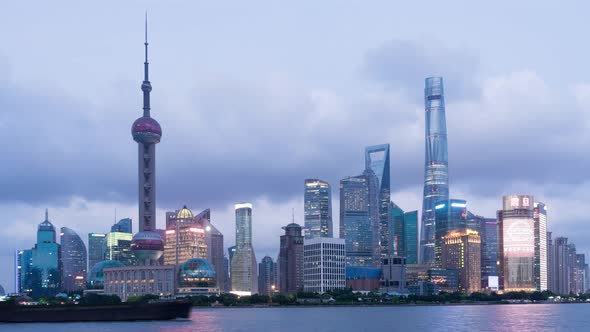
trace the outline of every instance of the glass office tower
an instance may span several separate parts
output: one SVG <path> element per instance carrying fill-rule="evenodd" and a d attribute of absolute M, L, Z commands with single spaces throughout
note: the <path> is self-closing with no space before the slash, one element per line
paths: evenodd
<path fill-rule="evenodd" d="M 404 239 L 406 262 L 408 264 L 417 264 L 419 252 L 418 251 L 419 246 L 418 231 L 418 211 L 404 212 Z"/>
<path fill-rule="evenodd" d="M 88 266 L 87 271 L 89 271 L 98 263 L 105 259 L 106 238 L 106 234 L 102 233 L 88 233 Z"/>
<path fill-rule="evenodd" d="M 420 260 L 422 264 L 433 265 L 435 261 L 434 249 L 435 245 L 435 203 L 441 201 L 448 201 L 449 195 L 447 137 L 443 80 L 443 77 L 430 77 L 425 79 L 425 178 L 422 213 L 421 236 L 421 256 Z"/>
<path fill-rule="evenodd" d="M 252 204 L 248 203 L 235 204 L 236 232 L 236 249 L 231 259 L 230 272 L 232 291 L 241 294 L 253 294 L 257 293 L 258 284 L 257 271 L 257 264 L 252 244 Z"/>
<path fill-rule="evenodd" d="M 437 202 L 435 206 L 435 266 L 441 268 L 443 263 L 441 259 L 443 238 L 451 232 L 465 229 L 467 225 L 466 220 L 467 215 L 466 202 L 465 200 L 451 199 L 450 200 Z"/>
<path fill-rule="evenodd" d="M 365 175 L 345 178 L 340 181 L 340 238 L 345 239 L 346 251 L 346 258 L 347 266 L 373 266 L 373 231 L 369 216 L 368 194 L 369 188 L 369 181 Z"/>
<path fill-rule="evenodd" d="M 539 202 L 534 202 L 534 210 L 535 240 L 535 281 L 537 290 L 541 291 L 548 290 L 548 274 L 547 241 L 547 215 L 546 204 Z"/>
<path fill-rule="evenodd" d="M 389 144 L 382 144 L 380 145 L 370 146 L 365 148 L 365 173 L 369 175 L 369 214 L 373 228 L 373 244 L 375 248 L 375 255 L 374 259 L 387 258 L 390 254 L 391 227 L 390 190 L 390 157 L 389 153 L 390 149 Z M 370 183 L 376 180 L 375 184 Z M 375 176 L 370 176 L 371 172 Z"/>
<path fill-rule="evenodd" d="M 63 270 L 62 277 L 62 285 L 66 291 L 73 291 L 85 288 L 87 271 L 87 254 L 86 247 L 84 243 L 75 231 L 67 227 L 62 227 L 60 234 L 61 250 L 62 266 Z"/>
<path fill-rule="evenodd" d="M 333 238 L 332 220 L 331 187 L 327 182 L 317 179 L 306 179 L 304 182 L 305 189 L 304 194 L 304 215 L 305 237 L 307 239 L 322 237 Z"/>

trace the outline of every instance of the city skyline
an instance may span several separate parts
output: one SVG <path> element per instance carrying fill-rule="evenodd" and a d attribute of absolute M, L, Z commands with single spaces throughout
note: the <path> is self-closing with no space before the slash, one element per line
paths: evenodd
<path fill-rule="evenodd" d="M 381 122 L 389 122 L 386 131 L 395 131 L 396 122 L 401 123 L 410 128 L 417 126 L 417 130 L 412 129 L 403 131 L 410 139 L 410 144 L 391 133 L 387 134 L 376 134 L 372 133 L 360 142 L 348 147 L 351 152 L 332 151 L 325 146 L 333 141 L 328 137 L 326 143 L 317 146 L 305 145 L 315 158 L 322 154 L 326 154 L 313 167 L 305 167 L 300 171 L 292 172 L 289 164 L 291 160 L 280 152 L 276 169 L 272 169 L 268 178 L 281 184 L 281 191 L 268 190 L 252 183 L 236 181 L 238 175 L 248 174 L 255 179 L 261 174 L 249 170 L 254 166 L 265 165 L 264 159 L 254 151 L 253 158 L 245 158 L 245 154 L 239 153 L 232 158 L 245 159 L 247 167 L 238 170 L 230 168 L 228 182 L 236 193 L 228 194 L 218 191 L 207 179 L 220 174 L 203 168 L 194 171 L 182 170 L 175 175 L 175 160 L 180 157 L 178 153 L 187 148 L 186 142 L 197 142 L 200 136 L 195 136 L 184 127 L 175 124 L 175 119 L 191 109 L 207 119 L 212 120 L 207 113 L 213 113 L 228 106 L 206 98 L 210 104 L 205 103 L 194 108 L 182 107 L 182 101 L 177 105 L 171 100 L 169 108 L 163 100 L 175 95 L 172 91 L 174 85 L 165 72 L 169 70 L 182 81 L 191 79 L 182 74 L 174 71 L 177 67 L 169 65 L 173 57 L 162 50 L 161 46 L 160 51 L 156 51 L 152 61 L 158 62 L 158 90 L 155 94 L 159 95 L 158 118 L 166 122 L 167 134 L 167 145 L 176 147 L 162 147 L 162 153 L 158 160 L 159 179 L 158 196 L 162 209 L 157 211 L 160 229 L 163 225 L 163 211 L 171 210 L 186 202 L 196 211 L 211 207 L 213 220 L 223 233 L 228 235 L 227 244 L 232 244 L 232 229 L 231 206 L 234 202 L 246 200 L 253 201 L 256 211 L 256 222 L 259 226 L 254 233 L 255 238 L 253 242 L 259 258 L 267 252 L 273 256 L 278 250 L 273 242 L 268 248 L 258 247 L 262 240 L 270 235 L 276 238 L 281 233 L 280 226 L 286 224 L 290 218 L 291 207 L 296 209 L 296 222 L 302 225 L 303 206 L 300 194 L 300 183 L 304 178 L 313 177 L 325 179 L 333 187 L 337 185 L 339 179 L 347 175 L 354 175 L 362 166 L 362 151 L 364 147 L 385 142 L 391 144 L 392 156 L 392 169 L 391 178 L 392 200 L 407 210 L 421 210 L 420 197 L 420 189 L 421 175 L 408 169 L 410 165 L 419 170 L 421 165 L 422 145 L 422 137 L 413 138 L 415 133 L 420 132 L 424 127 L 419 127 L 424 118 L 416 117 L 416 121 L 406 118 L 422 114 L 419 102 L 411 100 L 421 97 L 420 82 L 425 76 L 440 75 L 445 77 L 447 90 L 454 93 L 447 93 L 447 124 L 449 128 L 449 156 L 452 162 L 452 183 L 451 196 L 464 198 L 469 201 L 473 212 L 491 218 L 500 207 L 500 198 L 503 194 L 520 193 L 531 193 L 547 204 L 551 215 L 548 229 L 558 236 L 566 236 L 576 243 L 581 253 L 587 245 L 582 241 L 585 237 L 583 232 L 570 232 L 571 226 L 583 222 L 583 213 L 576 214 L 575 203 L 583 200 L 585 193 L 581 186 L 570 185 L 573 180 L 561 182 L 547 171 L 545 166 L 540 165 L 543 161 L 561 158 L 561 154 L 552 154 L 554 146 L 550 144 L 544 145 L 547 149 L 544 153 L 545 157 L 536 155 L 532 157 L 530 162 L 520 159 L 498 159 L 500 163 L 507 160 L 524 168 L 530 168 L 531 173 L 546 181 L 540 184 L 531 179 L 531 175 L 521 174 L 518 169 L 506 175 L 506 168 L 502 168 L 489 174 L 490 168 L 479 168 L 479 177 L 465 168 L 475 160 L 468 160 L 469 156 L 466 152 L 474 152 L 479 150 L 470 150 L 466 143 L 473 131 L 468 128 L 464 128 L 463 115 L 477 112 L 482 113 L 478 105 L 482 104 L 487 111 L 495 105 L 505 108 L 498 118 L 503 121 L 513 115 L 507 111 L 519 104 L 511 104 L 511 97 L 524 97 L 533 111 L 537 105 L 535 100 L 527 99 L 528 95 L 527 91 L 519 90 L 518 86 L 533 84 L 544 92 L 551 92 L 549 86 L 556 81 L 549 80 L 545 82 L 541 73 L 537 73 L 533 70 L 512 72 L 500 70 L 500 73 L 482 80 L 488 84 L 474 85 L 481 95 L 481 103 L 474 102 L 460 93 L 465 93 L 465 82 L 457 82 L 458 75 L 451 70 L 450 74 L 444 67 L 429 68 L 429 73 L 412 74 L 411 79 L 402 83 L 404 89 L 399 90 L 391 87 L 386 87 L 384 92 L 376 88 L 372 90 L 371 84 L 395 85 L 401 83 L 394 80 L 385 82 L 374 79 L 364 86 L 368 94 L 382 92 L 377 98 L 388 97 L 406 99 L 407 107 L 400 107 L 398 101 L 382 100 L 383 104 L 369 105 L 378 108 L 384 112 L 396 111 L 395 116 L 389 116 L 386 121 L 373 116 L 363 120 L 362 124 L 368 128 L 372 126 L 382 126 Z M 13 233 L 6 244 L 1 247 L 0 267 L 10 269 L 11 256 L 14 248 L 26 248 L 32 243 L 33 231 L 41 220 L 42 210 L 45 206 L 49 207 L 56 227 L 68 226 L 82 236 L 89 232 L 106 232 L 112 221 L 110 215 L 113 207 L 117 207 L 119 211 L 137 221 L 136 211 L 137 207 L 132 203 L 134 185 L 123 179 L 120 184 L 110 183 L 109 178 L 118 180 L 134 173 L 134 161 L 128 162 L 134 148 L 131 141 L 125 144 L 119 143 L 128 141 L 128 125 L 137 114 L 137 88 L 136 79 L 139 68 L 135 68 L 137 37 L 135 33 L 131 43 L 126 37 L 130 36 L 122 36 L 122 54 L 127 54 L 120 60 L 116 61 L 103 54 L 104 50 L 89 49 L 82 47 L 76 50 L 80 56 L 80 61 L 84 66 L 97 65 L 103 69 L 96 71 L 89 69 L 79 71 L 87 76 L 88 87 L 93 88 L 103 87 L 116 82 L 122 86 L 122 92 L 131 91 L 127 102 L 118 100 L 112 87 L 106 87 L 106 95 L 87 94 L 86 87 L 72 86 L 76 76 L 73 72 L 80 64 L 73 63 L 72 73 L 64 73 L 48 91 L 50 95 L 48 107 L 53 107 L 59 110 L 61 105 L 70 105 L 72 98 L 79 105 L 73 108 L 88 110 L 92 116 L 78 115 L 83 128 L 75 127 L 73 122 L 67 120 L 59 123 L 47 122 L 54 130 L 47 136 L 52 138 L 44 149 L 36 158 L 41 158 L 50 166 L 46 172 L 23 167 L 21 172 L 12 173 L 41 181 L 32 188 L 33 193 L 28 194 L 22 193 L 7 179 L 5 188 L 14 195 L 9 198 L 3 197 L 0 211 L 4 211 L 8 221 L 6 229 Z M 7 84 L 8 91 L 17 91 L 17 95 L 38 94 L 36 83 L 31 82 L 38 74 L 27 73 L 8 48 L 0 48 L 0 53 L 8 59 L 0 66 L 1 70 L 7 70 L 12 73 L 3 84 Z M 419 51 L 423 46 L 420 41 L 406 46 L 393 42 L 388 44 L 388 40 L 397 37 L 381 35 L 370 45 L 361 47 L 368 58 L 374 56 L 380 61 L 390 61 L 391 54 L 382 55 L 390 47 L 400 47 L 404 51 L 416 46 Z M 73 152 L 63 148 L 63 140 L 70 135 L 60 133 L 71 132 L 75 135 L 80 128 L 88 135 L 82 141 L 97 147 L 88 156 L 78 159 Z M 338 106 L 338 102 L 354 104 L 360 100 L 352 101 L 343 99 L 339 93 L 335 93 L 336 100 L 330 100 L 331 94 L 320 94 L 318 98 L 322 105 L 311 104 L 309 108 L 323 115 L 333 107 L 336 114 L 350 114 Z M 88 162 L 96 162 L 94 154 L 105 158 L 106 162 L 120 165 L 122 171 L 116 173 L 90 167 L 83 172 L 71 172 L 67 166 L 58 166 L 65 152 L 65 160 L 79 168 L 84 169 Z M 168 36 L 175 32 L 164 27 L 165 17 L 171 13 L 159 8 L 163 12 L 161 18 L 155 17 L 156 35 L 151 42 L 166 46 Z M 282 69 L 287 71 L 286 83 L 279 78 L 279 90 L 272 94 L 269 89 L 270 100 L 278 99 L 278 110 L 284 106 L 280 91 L 289 87 L 292 78 L 290 74 L 298 64 L 288 60 Z M 105 121 L 114 136 L 113 140 L 117 142 L 116 147 L 110 147 L 105 151 L 102 141 L 105 131 L 91 132 L 97 125 L 92 120 L 93 115 L 102 127 Z M 176 190 L 187 179 L 201 182 L 206 191 L 211 191 L 211 198 L 197 193 Z M 31 114 L 40 115 L 38 109 L 21 100 L 6 99 L 9 103 L 2 103 L 9 111 L 23 108 Z M 493 184 L 472 193 L 464 188 L 469 181 L 479 182 L 486 178 L 496 179 L 502 177 L 501 184 Z M 65 52 L 69 48 L 64 46 L 62 51 L 60 48 L 50 50 L 48 56 L 52 63 L 51 67 L 64 68 L 69 67 L 62 60 L 55 59 L 60 53 L 62 57 L 69 59 Z M 101 62 L 117 67 L 131 67 L 138 70 L 123 69 L 121 76 L 113 77 L 111 73 L 102 73 L 104 66 Z M 508 151 L 510 157 L 520 149 L 508 139 L 513 137 L 509 136 L 496 145 Z M 491 143 L 498 140 L 491 125 L 484 128 L 483 138 L 479 142 Z M 223 160 L 221 156 L 209 150 L 204 143 L 192 149 L 206 148 L 199 155 L 205 155 L 207 160 Z M 91 29 L 87 37 L 100 45 L 105 45 L 106 37 Z M 220 68 L 225 62 L 213 66 L 209 72 L 203 70 L 205 77 L 214 78 L 218 72 L 226 73 Z M 542 120 L 530 118 L 532 129 L 545 129 L 548 125 Z M 26 159 L 23 152 L 13 152 L 7 147 L 8 153 L 14 156 L 17 166 Z M 339 128 L 348 128 L 352 130 L 353 126 L 347 122 L 341 124 L 335 116 L 327 117 Z M 35 145 L 31 145 L 30 141 L 25 140 L 15 146 L 27 150 L 38 151 Z M 109 108 L 115 109 L 124 114 L 125 120 L 110 119 L 111 114 Z M 137 28 L 126 29 L 128 22 L 115 21 L 115 26 L 122 31 L 126 30 L 139 32 Z M 556 173 L 573 173 L 560 167 L 572 167 L 553 163 Z M 338 215 L 337 193 L 332 191 L 334 215 Z M 275 136 L 276 132 L 262 130 L 258 139 Z M 15 120 L 9 116 L 1 121 L 4 126 L 11 127 Z M 360 57 L 346 64 L 337 64 L 349 68 L 354 66 L 351 62 L 362 63 L 364 59 Z M 347 81 L 352 82 L 368 80 L 351 75 L 346 77 Z M 332 82 L 326 82 L 327 89 L 334 87 L 341 92 L 339 84 Z M 10 289 L 10 279 L 0 279 L 0 284 Z M 44 75 L 52 76 L 53 69 L 49 68 L 39 71 Z M 53 178 L 65 180 L 61 185 L 56 186 L 51 182 Z M 544 138 L 538 138 L 538 132 L 525 137 L 535 137 L 543 146 Z M 585 90 L 581 89 L 572 98 L 583 98 Z M 209 83 L 198 82 L 205 85 L 204 90 L 211 94 Z M 194 117 L 189 117 L 189 123 L 200 125 Z M 485 98 L 500 97 L 498 104 Z M 265 142 L 253 141 L 263 148 L 268 147 Z M 295 159 L 297 165 L 304 163 L 309 159 Z M 265 73 L 272 77 L 273 69 L 271 65 Z M 4 47 L 14 46 L 14 41 L 10 39 Z M 331 133 L 336 138 L 345 139 L 348 144 L 348 138 Z M 215 141 L 216 136 L 210 137 L 203 142 Z M 580 195 L 567 194 L 569 188 Z M 272 123 L 280 125 L 281 120 L 275 118 Z M 54 196 L 43 191 L 52 188 Z M 337 234 L 337 223 L 334 219 L 334 234 Z M 68 141 L 76 152 L 77 144 Z M 483 115 L 471 114 L 481 121 Z M 238 142 L 236 149 L 247 147 Z M 239 59 L 239 63 L 247 63 L 249 59 Z M 238 92 L 243 92 L 240 85 L 236 82 Z M 565 128 L 572 129 L 561 122 L 556 122 Z M 493 114 L 484 112 L 483 119 Z M 507 91 L 506 87 L 512 87 L 514 91 Z M 230 77 L 229 82 L 234 82 L 235 77 Z M 289 147 L 288 152 L 298 152 Z M 333 164 L 326 162 L 331 159 L 335 160 Z M 285 98 L 297 98 L 288 94 Z M 30 211 L 38 211 L 39 217 Z M 231 136 L 230 141 L 240 136 Z M 48 33 L 53 31 L 54 27 L 50 27 Z M 513 133 L 510 126 L 507 133 Z M 80 185 L 72 185 L 80 180 Z M 69 114 L 67 106 L 64 113 Z M 319 130 L 311 127 L 312 132 Z M 54 38 L 45 38 L 54 42 Z M 430 55 L 424 55 L 428 61 Z M 304 84 L 304 90 L 310 87 Z M 272 87 L 272 80 L 267 83 Z M 16 139 L 23 138 L 17 134 Z M 583 138 L 581 144 L 588 140 Z M 202 73 L 198 69 L 194 73 Z M 60 114 L 52 114 L 59 118 Z M 41 77 L 40 82 L 46 82 Z M 550 115 L 549 120 L 555 120 Z M 112 41 L 118 45 L 119 41 Z M 477 169 L 477 162 L 473 167 Z M 183 94 L 179 91 L 175 94 Z"/>

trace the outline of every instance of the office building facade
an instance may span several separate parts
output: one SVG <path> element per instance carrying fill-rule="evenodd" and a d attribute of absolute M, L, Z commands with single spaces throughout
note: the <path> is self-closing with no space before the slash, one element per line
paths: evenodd
<path fill-rule="evenodd" d="M 105 259 L 106 239 L 106 234 L 102 233 L 88 233 L 88 267 L 87 271 L 89 271 L 98 263 Z"/>
<path fill-rule="evenodd" d="M 345 239 L 346 247 L 347 266 L 374 266 L 374 262 L 373 229 L 369 217 L 369 202 L 368 200 L 369 182 L 366 176 L 362 175 L 361 176 L 349 177 L 340 181 L 340 238 Z"/>
<path fill-rule="evenodd" d="M 230 272 L 232 292 L 239 294 L 254 294 L 258 292 L 257 263 L 252 245 L 252 204 L 248 203 L 240 203 L 235 205 L 236 227 L 236 247 L 231 260 L 231 272 Z"/>
<path fill-rule="evenodd" d="M 547 246 L 547 213 L 546 204 L 539 202 L 535 202 L 533 216 L 534 223 L 535 259 L 534 263 L 535 269 L 535 283 L 537 291 L 544 291 L 548 289 L 548 269 Z"/>
<path fill-rule="evenodd" d="M 467 228 L 466 227 L 467 213 L 467 205 L 465 200 L 451 199 L 450 200 L 437 202 L 434 207 L 435 211 L 435 267 L 442 268 L 442 248 L 443 238 L 450 233 Z"/>
<path fill-rule="evenodd" d="M 265 256 L 261 261 L 258 266 L 258 294 L 263 295 L 271 296 L 278 291 L 276 279 L 277 272 L 276 274 L 277 265 L 270 256 Z"/>
<path fill-rule="evenodd" d="M 291 223 L 284 227 L 285 234 L 280 236 L 279 270 L 280 283 L 279 281 L 280 292 L 284 294 L 295 294 L 303 290 L 304 284 L 303 280 L 304 267 L 303 263 L 304 253 L 304 238 L 302 235 L 302 228 L 299 224 Z"/>
<path fill-rule="evenodd" d="M 331 196 L 331 187 L 327 182 L 317 179 L 306 179 L 304 182 L 304 216 L 305 238 L 308 239 L 320 237 L 333 237 L 332 211 Z"/>
<path fill-rule="evenodd" d="M 182 209 L 178 210 L 175 217 L 172 217 L 167 220 L 167 227 L 165 232 L 164 257 L 164 265 L 179 265 L 193 258 L 200 258 L 207 259 L 207 247 L 205 229 L 200 221 L 196 220 L 191 210 L 190 211 L 185 205 Z"/>
<path fill-rule="evenodd" d="M 346 288 L 346 248 L 344 239 L 332 238 L 315 238 L 313 239 L 305 240 L 304 247 L 303 273 L 304 292 L 323 293 Z"/>
<path fill-rule="evenodd" d="M 60 232 L 61 255 L 62 261 L 62 282 L 63 288 L 67 291 L 72 291 L 84 289 L 86 283 L 87 267 L 87 252 L 85 244 L 75 231 L 66 227 L 61 227 Z"/>
<path fill-rule="evenodd" d="M 442 268 L 448 270 L 457 270 L 458 274 L 460 290 L 466 293 L 479 292 L 481 289 L 481 240 L 479 234 L 475 231 L 468 229 L 460 231 L 454 231 L 444 236 L 442 243 Z"/>

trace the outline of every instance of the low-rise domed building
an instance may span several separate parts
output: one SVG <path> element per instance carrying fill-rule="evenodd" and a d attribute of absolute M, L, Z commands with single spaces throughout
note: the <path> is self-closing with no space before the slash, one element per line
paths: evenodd
<path fill-rule="evenodd" d="M 187 261 L 180 266 L 178 276 L 178 283 L 179 287 L 176 294 L 180 296 L 201 295 L 210 295 L 219 294 L 219 288 L 215 286 L 217 285 L 215 268 L 207 260 L 200 258 L 194 258 Z"/>
<path fill-rule="evenodd" d="M 122 267 L 125 265 L 118 261 L 109 260 L 105 260 L 98 263 L 94 265 L 88 274 L 87 278 L 88 282 L 88 288 L 102 288 L 104 284 L 104 268 Z"/>

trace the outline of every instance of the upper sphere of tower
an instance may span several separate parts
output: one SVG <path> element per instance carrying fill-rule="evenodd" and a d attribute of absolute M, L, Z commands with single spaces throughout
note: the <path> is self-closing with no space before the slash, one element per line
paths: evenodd
<path fill-rule="evenodd" d="M 158 122 L 154 119 L 150 117 L 140 117 L 133 123 L 132 128 L 132 133 L 133 139 L 137 142 L 147 144 L 154 144 L 159 143 L 161 138 L 162 132 L 161 128 Z"/>

